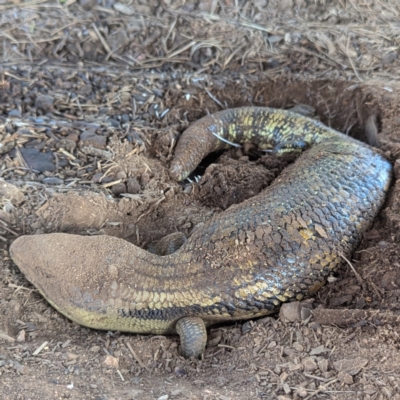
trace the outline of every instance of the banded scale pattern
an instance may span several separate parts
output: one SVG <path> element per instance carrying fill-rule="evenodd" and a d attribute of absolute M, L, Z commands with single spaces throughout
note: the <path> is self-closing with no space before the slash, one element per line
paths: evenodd
<path fill-rule="evenodd" d="M 349 257 L 382 205 L 391 180 L 391 164 L 374 149 L 329 128 L 318 122 L 290 112 L 265 108 L 244 108 L 224 111 L 201 119 L 186 130 L 179 140 L 171 167 L 171 175 L 177 180 L 185 179 L 207 153 L 229 145 L 221 139 L 237 143 L 253 142 L 263 149 L 271 149 L 279 153 L 310 148 L 279 176 L 273 184 L 258 195 L 219 214 L 194 231 L 190 237 L 176 252 L 163 256 L 151 254 L 121 239 L 106 236 L 84 237 L 59 233 L 20 237 L 11 245 L 11 256 L 21 270 L 51 304 L 69 318 L 83 325 L 98 329 L 161 334 L 175 333 L 178 320 L 184 355 L 197 355 L 204 345 L 193 345 L 199 340 L 205 344 L 202 325 L 225 321 L 252 318 L 274 312 L 283 301 L 298 300 L 311 295 L 323 285 L 328 275 L 340 265 L 342 255 Z M 196 340 L 191 340 L 192 332 L 196 332 Z"/>

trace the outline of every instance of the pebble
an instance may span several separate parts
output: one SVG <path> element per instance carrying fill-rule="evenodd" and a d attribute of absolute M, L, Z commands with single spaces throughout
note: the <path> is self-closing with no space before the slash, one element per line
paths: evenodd
<path fill-rule="evenodd" d="M 185 368 L 180 366 L 177 366 L 174 370 L 174 374 L 178 377 L 183 377 L 187 375 L 187 372 Z"/>
<path fill-rule="evenodd" d="M 355 357 L 357 358 L 349 359 L 345 359 L 339 360 L 334 362 L 333 365 L 336 370 L 340 372 L 344 372 L 350 375 L 355 375 L 359 373 L 363 367 L 365 367 L 368 363 L 368 359 L 366 359 L 359 357 Z"/>
<path fill-rule="evenodd" d="M 22 375 L 27 373 L 28 372 L 27 367 L 26 367 L 22 365 L 18 362 L 15 361 L 14 364 L 14 368 L 16 371 L 18 373 Z"/>
<path fill-rule="evenodd" d="M 18 109 L 13 109 L 8 112 L 8 116 L 11 117 L 21 118 L 22 114 L 21 113 Z"/>
<path fill-rule="evenodd" d="M 279 319 L 280 317 L 281 321 L 285 323 L 290 322 L 294 322 L 301 321 L 301 303 L 299 302 L 291 302 L 289 303 L 284 303 L 281 307 L 279 314 Z"/>
<path fill-rule="evenodd" d="M 89 10 L 93 8 L 97 3 L 97 0 L 79 0 L 79 5 L 85 10 Z"/>
<path fill-rule="evenodd" d="M 64 183 L 64 180 L 56 177 L 47 177 L 42 180 L 43 185 L 44 184 L 55 185 L 60 185 Z"/>
<path fill-rule="evenodd" d="M 349 374 L 345 372 L 341 371 L 343 372 L 339 372 L 337 377 L 342 383 L 350 385 L 353 384 L 353 377 Z"/>
<path fill-rule="evenodd" d="M 141 190 L 141 186 L 138 181 L 137 178 L 133 177 L 133 178 L 128 179 L 126 183 L 127 189 L 127 193 L 134 194 L 138 194 Z"/>
<path fill-rule="evenodd" d="M 123 114 L 121 117 L 121 119 L 122 123 L 126 123 L 129 122 L 130 118 L 128 114 Z"/>
<path fill-rule="evenodd" d="M 307 357 L 302 360 L 302 363 L 305 371 L 311 372 L 317 369 L 318 367 L 318 366 L 314 357 Z"/>
<path fill-rule="evenodd" d="M 398 55 L 396 51 L 392 51 L 382 56 L 381 61 L 383 65 L 385 65 L 389 64 L 393 62 L 397 59 Z"/>
<path fill-rule="evenodd" d="M 300 387 L 296 390 L 295 395 L 296 395 L 302 398 L 305 398 L 307 395 L 307 391 L 304 387 Z"/>
<path fill-rule="evenodd" d="M 123 180 L 127 178 L 127 175 L 125 171 L 123 170 L 122 170 L 116 173 L 116 179 L 119 179 Z"/>
<path fill-rule="evenodd" d="M 114 368 L 118 369 L 119 365 L 119 363 L 118 359 L 110 355 L 107 355 L 104 360 L 103 363 L 105 365 Z"/>
<path fill-rule="evenodd" d="M 87 130 L 83 132 L 82 132 L 80 136 L 80 145 L 81 147 L 90 146 L 100 149 L 105 149 L 106 147 L 107 138 L 103 136 L 98 135 L 91 130 Z"/>
<path fill-rule="evenodd" d="M 16 338 L 16 341 L 19 342 L 25 342 L 26 338 L 26 334 L 25 330 L 21 330 L 18 334 Z"/>
<path fill-rule="evenodd" d="M 120 182 L 112 186 L 111 189 L 112 193 L 116 196 L 118 196 L 122 194 L 123 193 L 127 193 L 126 186 L 124 183 Z"/>
<path fill-rule="evenodd" d="M 312 355 L 318 355 L 323 353 L 328 352 L 331 350 L 327 348 L 326 349 L 324 345 L 320 345 L 312 349 L 309 354 Z"/>
<path fill-rule="evenodd" d="M 305 347 L 298 342 L 294 342 L 296 343 L 293 343 L 293 348 L 298 352 L 303 352 L 304 348 Z"/>
<path fill-rule="evenodd" d="M 72 141 L 75 143 L 78 143 L 79 139 L 79 135 L 76 133 L 72 133 L 70 134 L 64 139 Z"/>
<path fill-rule="evenodd" d="M 306 320 L 311 316 L 311 309 L 307 307 L 301 307 L 300 312 L 301 320 L 305 321 Z"/>
<path fill-rule="evenodd" d="M 54 99 L 52 96 L 48 95 L 39 95 L 36 99 L 35 103 L 35 107 L 39 110 L 44 111 L 42 112 L 47 112 L 52 109 L 54 103 Z"/>
<path fill-rule="evenodd" d="M 109 118 L 107 121 L 109 122 L 112 127 L 119 128 L 120 126 L 120 122 L 117 120 L 113 118 Z"/>
<path fill-rule="evenodd" d="M 53 172 L 56 168 L 53 162 L 53 152 L 50 151 L 46 152 L 41 152 L 36 149 L 32 148 L 19 148 L 25 161 L 30 168 L 37 171 L 42 172 L 46 171 Z"/>
<path fill-rule="evenodd" d="M 328 371 L 329 362 L 328 359 L 323 358 L 319 358 L 318 361 L 317 360 L 319 370 L 323 373 Z"/>
<path fill-rule="evenodd" d="M 10 183 L 6 182 L 7 181 L 0 180 L 0 198 L 5 198 L 9 200 L 14 206 L 18 206 L 20 204 L 24 201 L 25 197 L 22 191 L 18 188 Z"/>

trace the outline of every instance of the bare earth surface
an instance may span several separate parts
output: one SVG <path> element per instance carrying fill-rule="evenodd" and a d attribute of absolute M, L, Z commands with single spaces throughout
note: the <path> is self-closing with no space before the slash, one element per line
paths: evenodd
<path fill-rule="evenodd" d="M 346 1 L 143 1 L 123 2 L 86 0 L 77 2 L 0 2 L 0 376 L 0 399 L 193 399 L 206 400 L 263 399 L 400 399 L 400 304 L 400 183 L 400 142 L 399 23 L 400 7 L 396 1 L 365 1 L 362 6 Z M 94 331 L 68 321 L 45 302 L 9 259 L 8 246 L 20 235 L 62 231 L 89 235 L 106 234 L 121 237 L 145 249 L 176 230 L 190 235 L 194 227 L 232 205 L 261 192 L 293 159 L 265 155 L 252 148 L 234 149 L 208 157 L 189 180 L 179 184 L 169 178 L 168 169 L 178 137 L 189 123 L 210 112 L 245 105 L 306 109 L 329 126 L 371 143 L 378 140 L 384 153 L 394 165 L 395 177 L 387 202 L 356 252 L 311 300 L 283 308 L 281 314 L 256 321 L 224 325 L 211 330 L 203 360 L 185 360 L 178 354 L 178 338 Z"/>

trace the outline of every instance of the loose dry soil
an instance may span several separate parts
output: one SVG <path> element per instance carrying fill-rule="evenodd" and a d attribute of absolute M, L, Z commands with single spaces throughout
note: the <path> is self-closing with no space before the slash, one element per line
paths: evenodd
<path fill-rule="evenodd" d="M 197 399 L 201 400 L 268 399 L 400 399 L 400 305 L 400 170 L 399 23 L 400 8 L 395 1 L 336 2 L 332 1 L 142 1 L 125 2 L 89 1 L 0 3 L 0 186 L 0 399 Z M 313 299 L 261 320 L 224 325 L 211 330 L 203 360 L 185 360 L 178 354 L 178 338 L 95 331 L 73 324 L 50 307 L 32 287 L 9 258 L 8 247 L 19 235 L 61 231 L 85 234 L 106 234 L 121 237 L 145 249 L 168 233 L 179 231 L 189 235 L 195 226 L 264 189 L 292 159 L 260 154 L 255 148 L 233 149 L 208 157 L 188 181 L 178 184 L 169 178 L 168 169 L 178 137 L 191 121 L 221 109 L 249 105 L 291 108 L 297 105 L 310 106 L 325 124 L 368 142 L 377 138 L 385 155 L 394 165 L 395 176 L 387 201 L 372 227 L 353 256 Z"/>

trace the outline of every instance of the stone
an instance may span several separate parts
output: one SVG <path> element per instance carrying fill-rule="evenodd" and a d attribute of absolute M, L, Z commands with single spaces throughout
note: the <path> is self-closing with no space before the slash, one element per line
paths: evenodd
<path fill-rule="evenodd" d="M 46 152 L 41 152 L 34 148 L 20 148 L 21 153 L 27 165 L 33 170 L 40 172 L 48 171 L 53 172 L 56 168 L 53 162 L 53 152 L 50 151 Z"/>
<path fill-rule="evenodd" d="M 106 148 L 107 138 L 103 136 L 98 135 L 94 132 L 90 130 L 85 130 L 87 131 L 82 132 L 80 136 L 80 147 L 92 146 L 92 147 L 100 149 L 104 149 Z"/>
<path fill-rule="evenodd" d="M 311 372 L 316 370 L 318 367 L 317 363 L 314 357 L 307 357 L 302 360 L 302 363 L 305 371 Z"/>
<path fill-rule="evenodd" d="M 111 189 L 112 193 L 116 196 L 118 196 L 122 194 L 123 193 L 127 193 L 126 186 L 124 183 L 120 182 L 112 186 Z"/>
<path fill-rule="evenodd" d="M 13 109 L 8 112 L 8 116 L 11 117 L 21 118 L 21 112 L 17 109 Z"/>
<path fill-rule="evenodd" d="M 360 357 L 354 357 L 356 358 L 348 359 L 344 359 L 336 361 L 333 364 L 334 368 L 339 372 L 344 372 L 350 375 L 355 375 L 359 373 L 363 367 L 365 367 L 368 363 L 368 359 L 367 359 Z"/>
<path fill-rule="evenodd" d="M 60 185 L 64 183 L 64 180 L 60 178 L 54 177 L 47 177 L 42 180 L 42 183 L 50 185 Z"/>
<path fill-rule="evenodd" d="M 281 307 L 279 314 L 279 317 L 283 323 L 302 321 L 301 320 L 301 303 L 299 302 L 292 302 L 288 303 L 284 303 Z"/>
<path fill-rule="evenodd" d="M 137 178 L 133 177 L 133 178 L 128 179 L 126 183 L 127 189 L 127 193 L 134 194 L 138 194 L 141 190 L 141 186 L 138 181 Z"/>
<path fill-rule="evenodd" d="M 0 180 L 0 198 L 6 199 L 10 201 L 14 206 L 17 206 L 23 202 L 25 197 L 23 193 L 20 189 L 13 185 L 1 179 Z"/>
<path fill-rule="evenodd" d="M 104 365 L 117 369 L 118 369 L 119 365 L 119 361 L 118 358 L 116 358 L 110 355 L 106 355 L 106 356 L 103 362 Z"/>
<path fill-rule="evenodd" d="M 35 107 L 39 110 L 46 112 L 50 111 L 53 107 L 54 102 L 54 98 L 52 96 L 48 95 L 39 95 L 36 99 L 35 103 Z"/>

